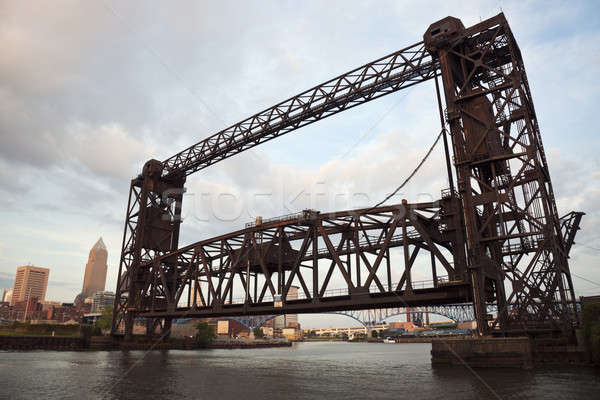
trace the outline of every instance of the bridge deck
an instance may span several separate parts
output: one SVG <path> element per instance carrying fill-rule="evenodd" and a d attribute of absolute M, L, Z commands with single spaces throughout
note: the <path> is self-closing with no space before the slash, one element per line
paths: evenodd
<path fill-rule="evenodd" d="M 394 307 L 412 307 L 459 303 L 472 301 L 472 292 L 468 283 L 461 283 L 432 288 L 414 289 L 411 294 L 404 291 L 395 291 L 384 293 L 371 293 L 358 291 L 351 294 L 321 298 L 317 302 L 310 299 L 289 300 L 280 307 L 275 307 L 273 301 L 251 304 L 225 304 L 220 307 L 202 307 L 192 308 L 182 307 L 175 310 L 160 309 L 140 314 L 139 317 L 154 318 L 168 317 L 179 318 L 191 318 L 224 317 L 248 315 L 276 315 L 290 313 L 316 313 L 332 311 L 355 310 Z"/>

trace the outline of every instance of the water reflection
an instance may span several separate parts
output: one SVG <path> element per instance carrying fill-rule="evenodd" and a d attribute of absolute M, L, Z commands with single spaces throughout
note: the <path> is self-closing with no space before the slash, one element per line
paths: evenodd
<path fill-rule="evenodd" d="M 496 399 L 494 392 L 504 399 L 519 398 L 584 398 L 595 397 L 600 389 L 600 374 L 598 370 L 584 368 L 550 369 L 527 371 L 510 369 L 490 370 L 477 370 L 477 376 L 464 367 L 431 368 L 430 363 L 430 344 L 300 343 L 291 348 L 199 351 L 185 351 L 61 352 L 0 352 L 0 398 L 90 398 L 107 399 L 192 398 L 265 400 L 271 398 L 310 399 L 321 398 L 345 400 L 371 398 L 394 399 L 407 397 L 421 399 Z"/>

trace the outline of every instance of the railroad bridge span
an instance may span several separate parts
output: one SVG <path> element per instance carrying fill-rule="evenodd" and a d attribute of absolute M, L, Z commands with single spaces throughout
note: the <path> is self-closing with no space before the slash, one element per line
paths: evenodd
<path fill-rule="evenodd" d="M 575 212 L 559 217 L 545 153 L 520 49 L 503 14 L 466 28 L 458 18 L 448 17 L 430 25 L 421 41 L 316 86 L 214 134 L 163 161 L 149 160 L 139 176 L 131 181 L 117 285 L 112 333 L 131 337 L 134 319 L 147 317 L 149 335 L 159 327 L 168 334 L 173 318 L 268 315 L 358 310 L 382 308 L 436 306 L 460 303 L 472 303 L 479 334 L 523 334 L 555 331 L 570 336 L 579 322 L 568 258 L 583 213 Z M 324 213 L 312 210 L 247 226 L 243 229 L 180 247 L 179 240 L 183 194 L 187 176 L 269 140 L 380 97 L 431 80 L 435 83 L 441 130 L 434 143 L 443 142 L 448 189 L 442 190 L 439 201 L 424 203 L 378 204 L 372 208 Z M 413 280 L 417 260 L 427 260 L 430 280 L 422 285 Z M 288 295 L 292 286 L 298 287 L 302 295 L 292 299 Z M 332 290 L 332 281 L 344 282 L 345 288 Z M 496 306 L 496 314 L 488 313 L 489 302 Z"/>

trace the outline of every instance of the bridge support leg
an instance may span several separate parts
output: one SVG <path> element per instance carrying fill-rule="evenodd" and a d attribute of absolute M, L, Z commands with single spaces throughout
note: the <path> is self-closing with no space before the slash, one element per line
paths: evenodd
<path fill-rule="evenodd" d="M 165 318 L 163 324 L 161 335 L 164 341 L 170 338 L 172 325 L 172 318 Z"/>
<path fill-rule="evenodd" d="M 132 340 L 135 315 L 152 304 L 157 289 L 152 284 L 152 270 L 141 265 L 152 257 L 171 252 L 178 248 L 181 207 L 184 189 L 185 176 L 179 175 L 166 179 L 162 177 L 164 166 L 160 161 L 150 160 L 145 164 L 141 175 L 132 180 L 122 246 L 112 328 L 112 333 L 116 334 L 121 323 L 123 322 L 126 341 Z M 147 293 L 152 285 L 151 295 Z M 160 264 L 159 268 L 169 268 Z"/>
<path fill-rule="evenodd" d="M 132 341 L 133 339 L 133 330 L 134 318 L 132 314 L 133 313 L 127 313 L 125 316 L 125 321 L 124 325 L 125 325 L 124 337 L 125 341 Z"/>
<path fill-rule="evenodd" d="M 146 337 L 149 338 L 153 336 L 155 329 L 155 320 L 153 319 L 147 319 L 146 322 Z"/>

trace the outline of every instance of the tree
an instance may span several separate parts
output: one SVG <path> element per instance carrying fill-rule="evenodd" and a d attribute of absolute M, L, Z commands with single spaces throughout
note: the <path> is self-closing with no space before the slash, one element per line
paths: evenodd
<path fill-rule="evenodd" d="M 261 327 L 256 327 L 254 328 L 253 329 L 253 333 L 255 338 L 257 339 L 261 339 L 264 337 L 264 333 Z"/>
<path fill-rule="evenodd" d="M 113 315 L 113 308 L 112 306 L 108 306 L 106 307 L 105 307 L 100 318 L 96 321 L 95 326 L 102 330 L 106 330 L 111 328 Z"/>
<path fill-rule="evenodd" d="M 196 341 L 199 346 L 204 347 L 208 346 L 212 342 L 216 336 L 214 331 L 214 327 L 205 322 L 199 322 L 196 326 L 197 332 L 196 337 Z"/>

